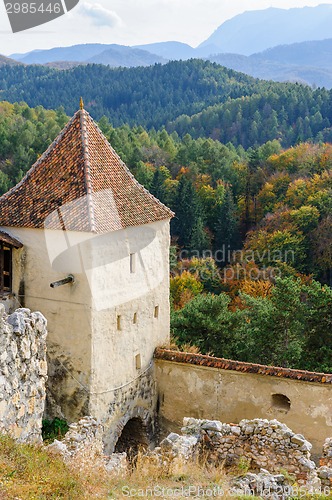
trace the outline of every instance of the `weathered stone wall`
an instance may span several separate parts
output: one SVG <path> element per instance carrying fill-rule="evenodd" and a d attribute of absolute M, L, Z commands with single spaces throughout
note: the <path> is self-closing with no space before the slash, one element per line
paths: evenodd
<path fill-rule="evenodd" d="M 296 433 L 304 435 L 313 445 L 313 454 L 319 458 L 325 438 L 332 436 L 332 375 L 322 374 L 257 365 L 226 360 L 201 355 L 189 354 L 159 349 L 155 355 L 155 369 L 159 396 L 161 420 L 167 430 L 178 431 L 181 427 L 183 418 L 189 416 L 200 419 L 207 418 L 236 423 L 243 419 L 276 419 L 284 423 Z"/>
<path fill-rule="evenodd" d="M 41 441 L 41 430 L 45 401 L 45 384 L 47 377 L 46 348 L 46 338 L 47 334 L 45 318 L 38 312 L 32 312 L 28 309 L 19 309 L 9 316 L 4 313 L 4 306 L 1 304 L 0 315 L 0 432 L 7 432 L 16 439 L 20 441 L 36 442 Z"/>
<path fill-rule="evenodd" d="M 322 456 L 320 460 L 320 464 L 326 466 L 330 468 L 332 468 L 332 438 L 330 437 L 325 440 L 323 447 L 323 451 Z"/>
<path fill-rule="evenodd" d="M 91 416 L 87 416 L 70 425 L 67 433 L 62 441 L 55 440 L 52 444 L 48 445 L 47 449 L 53 453 L 61 455 L 65 462 L 80 468 L 81 470 L 86 468 L 91 470 L 91 463 L 94 467 L 104 468 L 107 472 L 124 473 L 127 471 L 127 457 L 126 453 L 116 453 L 109 456 L 104 454 L 103 435 L 104 434 L 103 427 L 100 422 Z"/>
<path fill-rule="evenodd" d="M 320 459 L 320 467 L 318 470 L 318 475 L 321 480 L 321 483 L 328 488 L 332 488 L 332 438 L 330 437 L 325 440 L 323 447 L 322 455 Z"/>
<path fill-rule="evenodd" d="M 315 468 L 315 464 L 311 459 L 310 453 L 312 446 L 302 435 L 296 434 L 284 424 L 274 420 L 259 419 L 249 420 L 242 420 L 237 424 L 223 424 L 218 421 L 209 421 L 186 418 L 184 422 L 183 432 L 188 435 L 197 435 L 201 447 L 204 451 L 209 461 L 217 464 L 223 462 L 227 465 L 236 465 L 240 462 L 241 458 L 245 460 L 249 470 L 255 470 L 266 469 L 270 472 L 279 472 L 283 469 L 290 473 L 294 473 L 298 479 L 307 480 L 311 473 Z"/>
<path fill-rule="evenodd" d="M 263 470 L 274 473 L 279 473 L 284 470 L 293 475 L 298 483 L 307 483 L 317 479 L 316 465 L 311 459 L 310 451 L 313 446 L 301 435 L 296 434 L 284 424 L 274 420 L 269 421 L 265 419 L 243 420 L 236 424 L 226 424 L 219 421 L 202 420 L 191 418 L 183 418 L 182 435 L 172 433 L 162 441 L 160 447 L 161 451 L 174 457 L 181 456 L 187 460 L 203 456 L 203 460 L 214 465 L 235 466 L 240 464 L 250 471 L 259 472 Z"/>

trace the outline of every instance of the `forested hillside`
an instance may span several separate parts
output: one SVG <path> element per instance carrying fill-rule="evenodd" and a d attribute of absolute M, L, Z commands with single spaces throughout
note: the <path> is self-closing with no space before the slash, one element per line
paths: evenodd
<path fill-rule="evenodd" d="M 11 104 L 7 102 L 0 102 L 0 193 L 3 193 L 18 182 L 37 159 L 46 149 L 61 130 L 68 119 L 63 110 L 53 111 L 46 110 L 40 106 L 34 109 L 29 108 L 26 104 L 21 105 L 17 104 Z"/>
<path fill-rule="evenodd" d="M 332 145 L 328 143 L 302 143 L 284 150 L 276 139 L 259 146 L 245 149 L 211 139 L 193 138 L 188 134 L 181 139 L 176 132 L 158 131 L 124 125 L 115 129 L 104 116 L 98 123 L 105 135 L 141 183 L 177 213 L 171 224 L 172 242 L 171 266 L 172 330 L 179 344 L 196 344 L 201 351 L 247 361 L 276 364 L 321 371 L 332 371 L 331 354 L 332 348 Z M 40 106 L 32 110 L 25 104 L 11 104 L 3 101 L 0 106 L 0 188 L 1 194 L 17 182 L 58 133 L 68 118 L 62 109 L 47 111 Z"/>
<path fill-rule="evenodd" d="M 242 97 L 230 99 L 223 103 L 212 106 L 193 116 L 181 116 L 167 126 L 168 132 L 176 131 L 183 137 L 187 132 L 194 137 L 211 137 L 225 143 L 230 141 L 235 145 L 241 145 L 246 148 L 264 143 L 269 140 L 278 139 L 284 147 L 288 147 L 307 140 L 322 141 L 332 141 L 332 93 L 323 89 L 313 91 L 308 87 L 300 85 L 282 84 L 266 84 L 266 86 L 256 93 Z"/>
<path fill-rule="evenodd" d="M 281 82 L 294 82 L 303 83 L 315 88 L 319 87 L 332 88 L 332 62 L 330 57 L 332 44 L 332 39 L 325 39 L 277 46 L 267 50 L 247 56 L 239 54 L 221 52 L 218 47 L 209 45 L 198 48 L 193 48 L 186 44 L 178 42 L 162 42 L 133 47 L 114 44 L 85 44 L 34 51 L 23 54 L 13 54 L 14 61 L 7 58 L 3 58 L 7 63 L 20 61 L 25 64 L 40 64 L 59 69 L 67 69 L 82 65 L 94 63 L 108 65 L 112 67 L 135 67 L 152 65 L 156 63 L 164 64 L 171 60 L 175 61 L 193 59 L 204 59 L 256 78 Z"/>
<path fill-rule="evenodd" d="M 15 60 L 2 55 L 0 55 L 0 66 L 6 65 L 11 66 L 16 66 L 21 65 L 21 63 Z"/>
<path fill-rule="evenodd" d="M 77 109 L 79 97 L 83 96 L 88 110 L 96 120 L 106 115 L 114 127 L 124 124 L 143 126 L 148 129 L 165 127 L 169 132 L 176 131 L 182 138 L 187 132 L 194 137 L 208 137 L 246 147 L 261 145 L 269 140 L 278 139 L 285 148 L 304 140 L 329 141 L 332 137 L 332 92 L 324 89 L 313 90 L 307 86 L 260 81 L 212 63 L 198 60 L 172 62 L 165 65 L 157 65 L 146 68 L 112 69 L 97 65 L 80 66 L 63 71 L 37 66 L 0 67 L 0 97 L 13 102 L 25 101 L 31 106 L 41 105 L 52 110 L 62 105 L 70 116 Z"/>
<path fill-rule="evenodd" d="M 262 85 L 252 78 L 234 72 L 212 63 L 196 60 L 184 62 L 172 62 L 166 65 L 156 65 L 146 68 L 119 68 L 113 69 L 98 65 L 81 66 L 61 72 L 53 69 L 37 66 L 33 66 L 13 68 L 7 67 L 0 68 L 0 81 L 1 97 L 12 102 L 23 100 L 31 106 L 41 105 L 50 109 L 63 105 L 67 113 L 71 115 L 76 111 L 80 96 L 84 97 L 86 109 L 98 120 L 104 115 L 108 116 L 115 127 L 122 124 L 139 125 L 158 128 L 182 114 L 193 114 L 200 111 L 209 105 L 225 101 L 230 98 L 251 94 Z"/>

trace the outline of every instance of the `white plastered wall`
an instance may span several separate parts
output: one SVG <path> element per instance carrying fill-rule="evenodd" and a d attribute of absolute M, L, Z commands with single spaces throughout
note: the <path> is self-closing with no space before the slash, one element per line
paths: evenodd
<path fill-rule="evenodd" d="M 2 229 L 22 242 L 25 247 L 13 251 L 13 291 L 23 305 L 34 311 L 40 311 L 46 317 L 48 324 L 48 351 L 50 363 L 49 370 L 50 379 L 49 388 L 57 403 L 61 408 L 64 416 L 71 421 L 77 419 L 81 413 L 87 410 L 89 390 L 91 375 L 91 295 L 87 279 L 80 266 L 80 258 L 86 258 L 84 254 L 85 249 L 84 245 L 80 245 L 80 251 L 84 253 L 78 257 L 78 244 L 89 234 L 36 229 L 3 227 Z M 75 277 L 75 283 L 52 289 L 50 283 L 64 278 L 72 273 Z M 24 297 L 18 296 L 24 289 Z"/>
<path fill-rule="evenodd" d="M 24 280 L 24 305 L 32 310 L 40 310 L 48 321 L 48 347 L 51 360 L 50 373 L 52 391 L 66 418 L 74 421 L 86 411 L 103 420 L 109 428 L 116 419 L 123 418 L 138 406 L 146 409 L 153 414 L 156 401 L 156 391 L 150 368 L 155 347 L 167 344 L 169 337 L 169 223 L 167 220 L 100 235 L 88 233 L 18 228 L 1 228 L 23 243 L 24 248 L 14 252 L 13 267 L 13 291 L 17 296 Z M 75 283 L 52 289 L 49 283 L 65 278 L 69 273 L 74 275 Z M 130 253 L 134 256 L 134 273 L 130 265 Z M 140 356 L 140 368 L 136 365 Z"/>
<path fill-rule="evenodd" d="M 92 308 L 93 334 L 92 355 L 92 374 L 90 407 L 93 414 L 103 419 L 106 430 L 111 428 L 114 422 L 122 421 L 122 427 L 138 406 L 142 411 L 147 410 L 152 417 L 155 410 L 157 393 L 153 376 L 152 363 L 155 347 L 168 344 L 170 331 L 169 320 L 170 313 L 169 298 L 169 220 L 116 232 L 91 240 L 93 261 L 89 275 L 92 285 L 94 301 Z M 134 256 L 134 273 L 130 265 L 130 253 Z M 140 366 L 136 366 L 139 355 Z"/>

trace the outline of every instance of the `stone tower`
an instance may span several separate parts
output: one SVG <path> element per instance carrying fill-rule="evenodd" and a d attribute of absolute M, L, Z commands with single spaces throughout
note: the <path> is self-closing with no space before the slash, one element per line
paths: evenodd
<path fill-rule="evenodd" d="M 21 304 L 33 310 L 39 310 L 48 320 L 49 388 L 48 415 L 63 416 L 71 422 L 86 414 L 91 414 L 101 419 L 105 427 L 105 441 L 108 451 L 112 450 L 123 428 L 130 419 L 140 419 L 149 430 L 153 431 L 153 418 L 157 402 L 152 363 L 154 349 L 169 340 L 169 222 L 173 213 L 139 184 L 112 148 L 82 105 L 57 138 L 27 173 L 20 183 L 0 198 L 0 279 L 2 299 L 8 308 Z"/>

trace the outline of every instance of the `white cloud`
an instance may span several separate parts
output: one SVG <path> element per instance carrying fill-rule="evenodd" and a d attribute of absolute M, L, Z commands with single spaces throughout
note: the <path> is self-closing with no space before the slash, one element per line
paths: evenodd
<path fill-rule="evenodd" d="M 87 2 L 83 2 L 80 6 L 79 11 L 81 15 L 85 16 L 90 18 L 93 23 L 97 26 L 107 26 L 113 28 L 117 27 L 122 25 L 122 21 L 116 12 L 110 10 L 98 3 L 91 4 Z"/>

